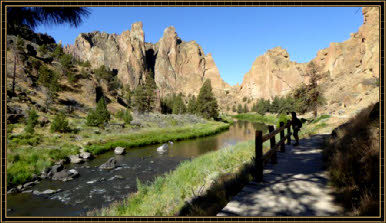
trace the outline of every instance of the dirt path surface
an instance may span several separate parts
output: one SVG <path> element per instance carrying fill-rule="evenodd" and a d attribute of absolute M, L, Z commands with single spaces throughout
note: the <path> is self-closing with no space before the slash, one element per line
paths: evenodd
<path fill-rule="evenodd" d="M 216 216 L 334 216 L 342 214 L 342 208 L 334 203 L 333 191 L 331 187 L 327 185 L 327 173 L 322 167 L 322 151 L 320 148 L 326 135 L 315 135 L 310 138 L 300 140 L 300 145 L 296 147 L 286 145 L 286 149 L 285 153 L 277 152 L 278 164 L 269 164 L 264 167 L 264 181 L 260 183 L 252 182 L 245 186 L 240 193 L 235 196 Z"/>

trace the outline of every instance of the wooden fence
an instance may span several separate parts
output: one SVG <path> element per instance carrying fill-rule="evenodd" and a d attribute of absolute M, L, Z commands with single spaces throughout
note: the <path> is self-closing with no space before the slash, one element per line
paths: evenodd
<path fill-rule="evenodd" d="M 274 126 L 268 126 L 269 130 L 269 133 L 263 136 L 262 131 L 256 131 L 255 136 L 255 165 L 256 171 L 255 180 L 259 182 L 263 181 L 263 168 L 270 159 L 273 164 L 277 163 L 276 153 L 278 149 L 281 152 L 285 152 L 285 142 L 287 139 L 287 145 L 291 145 L 291 121 L 287 121 L 287 122 L 284 126 L 284 122 L 280 122 L 280 127 L 274 131 Z M 263 155 L 263 143 L 268 140 L 270 140 L 270 150 Z M 276 143 L 275 135 L 280 133 L 280 142 Z M 285 136 L 285 129 L 287 129 L 287 133 Z"/>

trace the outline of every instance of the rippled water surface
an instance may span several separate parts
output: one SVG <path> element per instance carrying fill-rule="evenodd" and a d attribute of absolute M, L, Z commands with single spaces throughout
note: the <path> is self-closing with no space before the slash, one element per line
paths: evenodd
<path fill-rule="evenodd" d="M 83 215 L 87 211 L 105 206 L 116 200 L 121 200 L 129 194 L 136 191 L 136 178 L 142 182 L 151 181 L 156 177 L 174 169 L 181 161 L 193 158 L 210 151 L 221 149 L 228 145 L 233 145 L 241 141 L 249 140 L 254 138 L 254 129 L 267 130 L 264 124 L 253 123 L 238 121 L 226 131 L 215 135 L 186 141 L 174 142 L 165 153 L 159 154 L 156 150 L 160 145 L 154 145 L 137 148 L 128 149 L 124 155 L 116 155 L 112 152 L 105 153 L 92 160 L 82 164 L 70 164 L 66 165 L 66 169 L 76 169 L 81 176 L 73 180 L 67 182 L 48 180 L 43 180 L 38 184 L 33 186 L 32 190 L 43 191 L 49 189 L 61 189 L 62 191 L 49 195 L 34 195 L 30 193 L 7 194 L 7 202 L 8 216 L 72 216 Z M 108 160 L 111 157 L 115 157 L 117 161 L 118 167 L 113 170 L 99 170 L 99 166 Z"/>

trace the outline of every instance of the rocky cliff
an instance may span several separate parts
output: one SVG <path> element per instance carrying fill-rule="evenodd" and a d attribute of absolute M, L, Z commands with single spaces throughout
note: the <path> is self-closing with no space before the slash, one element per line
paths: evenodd
<path fill-rule="evenodd" d="M 327 106 L 321 109 L 332 114 L 337 113 L 342 114 L 353 111 L 354 112 L 369 105 L 369 104 L 379 100 L 379 88 L 377 84 L 377 78 L 379 81 L 379 9 L 375 7 L 363 7 L 362 12 L 364 18 L 364 22 L 357 32 L 352 34 L 350 38 L 342 43 L 331 43 L 329 47 L 318 52 L 316 57 L 311 60 L 319 66 L 321 72 L 326 75 L 320 82 L 325 96 L 327 100 Z M 272 99 L 276 95 L 285 95 L 292 89 L 302 82 L 307 82 L 304 76 L 306 69 L 308 63 L 298 63 L 291 61 L 286 50 L 279 47 L 267 51 L 264 55 L 258 57 L 254 62 L 249 72 L 245 74 L 242 84 L 234 92 L 236 100 L 240 103 L 240 97 Z"/>
<path fill-rule="evenodd" d="M 290 60 L 288 52 L 284 49 L 280 47 L 277 47 L 267 51 L 264 55 L 258 57 L 254 62 L 249 72 L 245 74 L 243 81 L 240 87 L 240 94 L 242 97 L 246 96 L 254 99 L 258 98 L 271 99 L 277 95 L 284 95 L 288 93 L 299 84 L 304 81 L 304 77 L 301 75 L 304 73 L 306 64 L 300 64 Z"/>
<path fill-rule="evenodd" d="M 185 95 L 197 95 L 205 79 L 210 79 L 215 93 L 219 97 L 224 93 L 224 89 L 230 86 L 222 80 L 213 59 L 210 54 L 206 55 L 201 46 L 194 41 L 185 42 L 180 39 L 172 26 L 165 29 L 162 37 L 156 44 L 146 43 L 141 21 L 132 25 L 131 30 L 126 31 L 119 35 L 96 32 L 80 34 L 76 39 L 74 45 L 70 45 L 65 47 L 66 52 L 81 60 L 89 60 L 93 68 L 104 65 L 110 69 L 118 71 L 118 77 L 124 85 L 128 85 L 133 89 L 142 81 L 146 71 L 153 71 L 155 81 L 159 89 L 162 97 L 168 94 L 181 92 Z"/>
<path fill-rule="evenodd" d="M 119 35 L 96 32 L 79 34 L 73 45 L 65 47 L 65 51 L 82 60 L 89 60 L 93 68 L 104 65 L 118 73 L 118 77 L 124 85 L 128 85 L 133 89 L 142 81 L 146 71 L 153 71 L 155 81 L 162 97 L 172 93 L 182 93 L 187 96 L 192 95 L 197 95 L 202 84 L 205 79 L 210 79 L 216 96 L 222 109 L 242 102 L 242 98 L 255 99 L 261 98 L 270 99 L 277 95 L 286 95 L 303 82 L 307 82 L 306 71 L 307 63 L 298 63 L 291 61 L 288 52 L 280 46 L 267 51 L 264 55 L 257 57 L 249 71 L 245 75 L 241 85 L 230 86 L 222 80 L 211 54 L 205 54 L 201 46 L 194 41 L 185 42 L 179 38 L 174 27 L 167 27 L 164 31 L 162 38 L 155 44 L 145 42 L 145 37 L 142 27 L 142 22 L 132 24 L 131 29 Z M 331 43 L 329 47 L 319 51 L 313 61 L 319 66 L 321 73 L 326 75 L 320 82 L 327 100 L 327 106 L 321 109 L 331 113 L 343 113 L 347 110 L 357 110 L 377 100 L 379 89 L 376 84 L 379 79 L 379 9 L 374 7 L 363 7 L 362 12 L 365 21 L 356 34 L 352 34 L 349 39 L 341 43 Z M 249 100 L 249 108 L 255 100 Z M 358 109 L 353 108 L 359 105 Z"/>

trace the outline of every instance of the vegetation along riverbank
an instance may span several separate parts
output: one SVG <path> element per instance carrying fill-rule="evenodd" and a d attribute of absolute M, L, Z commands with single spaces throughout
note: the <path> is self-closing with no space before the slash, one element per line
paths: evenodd
<path fill-rule="evenodd" d="M 229 128 L 229 123 L 210 121 L 194 116 L 188 115 L 165 115 L 150 114 L 146 115 L 138 116 L 137 121 L 148 127 L 139 128 L 130 125 L 125 128 L 116 129 L 112 128 L 99 129 L 99 128 L 83 126 L 83 124 L 78 124 L 82 130 L 77 135 L 72 133 L 50 134 L 44 129 L 36 128 L 36 133 L 32 136 L 24 134 L 13 134 L 9 136 L 9 140 L 7 148 L 7 179 L 8 185 L 15 185 L 22 184 L 35 178 L 46 168 L 61 160 L 68 160 L 69 155 L 79 154 L 82 148 L 94 155 L 108 151 L 118 146 L 126 148 L 187 139 L 206 136 L 220 132 Z M 71 120 L 69 124 L 82 123 L 82 120 Z M 162 128 L 158 125 L 166 126 Z"/>

